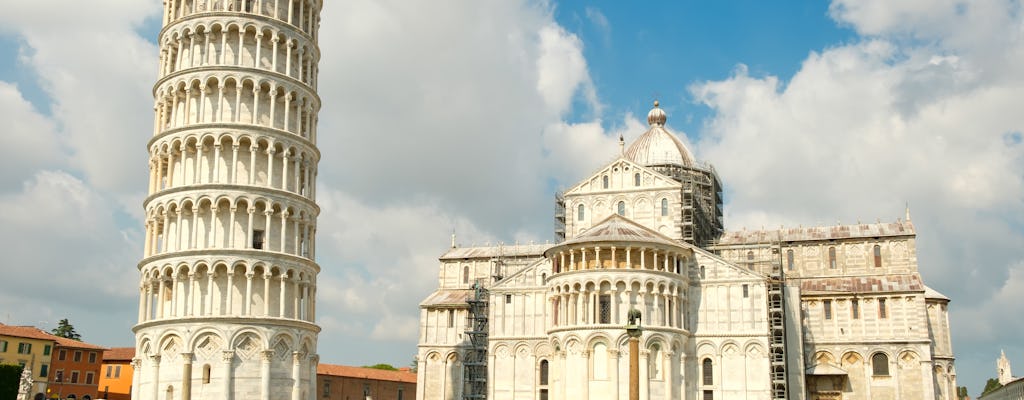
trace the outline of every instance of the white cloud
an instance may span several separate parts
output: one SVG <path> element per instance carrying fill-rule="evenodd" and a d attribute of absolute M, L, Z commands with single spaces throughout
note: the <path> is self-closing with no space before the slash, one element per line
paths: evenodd
<path fill-rule="evenodd" d="M 597 109 L 596 96 L 588 75 L 586 61 L 582 54 L 582 43 L 576 35 L 569 33 L 559 26 L 552 24 L 540 29 L 540 55 L 537 61 L 538 76 L 537 89 L 541 94 L 547 106 L 559 114 L 563 114 L 570 110 L 571 102 L 582 85 L 584 94 L 592 106 Z"/>
<path fill-rule="evenodd" d="M 134 318 L 133 310 L 137 300 L 138 277 L 134 266 L 138 259 L 141 242 L 137 231 L 119 228 L 108 198 L 74 177 L 60 171 L 40 171 L 25 182 L 21 191 L 0 196 L 0 236 L 5 240 L 5 285 L 0 294 L 0 309 L 7 310 L 17 323 L 40 324 L 40 320 L 52 323 L 59 318 L 70 318 L 82 333 L 90 333 L 92 338 L 123 340 L 127 331 L 112 331 L 108 325 L 111 319 L 118 321 L 112 325 L 127 328 L 123 320 Z"/>
<path fill-rule="evenodd" d="M 62 165 L 62 153 L 58 136 L 54 124 L 35 110 L 29 102 L 24 99 L 16 86 L 0 80 L 0 121 L 5 121 L 5 126 L 0 132 L 4 145 L 0 149 L 0 186 L 7 188 L 17 188 L 18 184 L 38 168 Z"/>
<path fill-rule="evenodd" d="M 5 8 L 0 23 L 9 32 L 20 37 L 24 43 L 19 61 L 36 70 L 40 85 L 52 100 L 53 125 L 57 126 L 66 145 L 70 164 L 82 173 L 90 184 L 122 194 L 144 190 L 146 179 L 144 146 L 152 132 L 153 102 L 150 90 L 156 77 L 157 47 L 135 33 L 144 18 L 153 16 L 160 11 L 159 3 L 128 0 L 112 0 L 81 2 L 48 0 L 39 2 L 18 2 Z M 128 164 L 141 168 L 124 168 Z"/>
<path fill-rule="evenodd" d="M 714 163 L 727 187 L 726 221 L 728 228 L 845 223 L 896 220 L 909 200 L 917 233 L 919 267 L 927 283 L 952 298 L 954 344 L 957 353 L 999 354 L 991 343 L 1015 341 L 1008 332 L 1019 332 L 1021 322 L 1004 316 L 1024 314 L 1021 303 L 1008 294 L 1017 289 L 1022 259 L 1019 250 L 1024 244 L 1024 146 L 1014 139 L 1024 128 L 1024 116 L 1019 111 L 1019 100 L 1024 89 L 1019 69 L 1024 62 L 1022 41 L 1005 39 L 1020 36 L 1021 16 L 1002 9 L 1006 15 L 983 27 L 977 16 L 993 14 L 995 2 L 953 3 L 949 2 L 837 2 L 832 5 L 832 15 L 868 37 L 811 54 L 787 83 L 774 76 L 754 77 L 741 65 L 728 80 L 696 83 L 690 94 L 714 111 L 698 144 L 698 156 Z M 989 369 L 968 358 L 960 364 L 962 384 L 977 385 Z"/>

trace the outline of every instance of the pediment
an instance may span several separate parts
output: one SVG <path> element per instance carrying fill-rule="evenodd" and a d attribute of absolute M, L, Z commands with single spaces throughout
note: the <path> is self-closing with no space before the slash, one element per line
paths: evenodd
<path fill-rule="evenodd" d="M 660 189 L 681 187 L 681 183 L 650 168 L 643 166 L 625 158 L 620 157 L 601 168 L 587 178 L 579 182 L 571 188 L 565 191 L 564 195 L 568 195 L 606 191 L 616 191 L 646 189 Z M 640 174 L 639 185 L 636 185 L 636 174 Z M 608 179 L 608 188 L 604 184 L 604 179 Z"/>

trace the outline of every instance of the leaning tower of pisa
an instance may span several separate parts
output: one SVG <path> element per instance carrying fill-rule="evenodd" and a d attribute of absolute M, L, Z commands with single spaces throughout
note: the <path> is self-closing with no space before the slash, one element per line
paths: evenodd
<path fill-rule="evenodd" d="M 315 262 L 316 220 L 319 210 L 315 202 L 317 166 L 320 154 L 316 146 L 319 99 L 316 92 L 319 54 L 317 35 L 322 0 L 164 0 L 164 26 L 159 35 L 159 78 L 154 86 L 155 110 L 154 134 L 149 143 L 149 196 L 145 199 L 146 227 L 144 258 L 139 262 L 140 294 L 134 365 L 133 399 L 314 399 L 317 357 L 316 282 L 319 267 Z"/>

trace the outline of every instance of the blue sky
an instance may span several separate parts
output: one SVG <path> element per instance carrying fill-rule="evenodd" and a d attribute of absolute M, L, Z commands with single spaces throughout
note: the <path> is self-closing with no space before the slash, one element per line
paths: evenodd
<path fill-rule="evenodd" d="M 1019 2 L 993 0 L 780 2 L 532 2 L 333 0 L 324 6 L 321 33 L 319 202 L 319 312 L 321 361 L 342 364 L 408 363 L 415 353 L 419 303 L 435 286 L 438 261 L 454 229 L 461 245 L 542 241 L 552 238 L 552 192 L 580 180 L 617 155 L 619 134 L 630 140 L 646 130 L 643 117 L 657 98 L 669 114 L 668 126 L 685 140 L 699 159 L 713 163 L 726 186 L 726 226 L 731 229 L 897 220 L 909 202 L 917 232 L 918 263 L 925 283 L 952 298 L 951 317 L 960 383 L 978 395 L 1001 349 L 1023 369 L 1024 351 L 1017 333 L 1024 329 L 1024 147 L 1020 139 L 1024 121 L 1018 102 L 1024 92 L 1024 32 Z M 68 317 L 88 341 L 110 346 L 132 345 L 137 297 L 147 141 L 151 131 L 160 3 L 156 1 L 108 0 L 81 2 L 41 0 L 11 4 L 0 17 L 0 118 L 5 122 L 0 159 L 0 239 L 9 245 L 0 292 L 0 315 L 4 322 L 48 327 Z"/>

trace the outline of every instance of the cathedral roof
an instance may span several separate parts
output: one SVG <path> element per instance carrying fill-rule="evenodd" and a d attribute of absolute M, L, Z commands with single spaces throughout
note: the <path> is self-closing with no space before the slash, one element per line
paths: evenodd
<path fill-rule="evenodd" d="M 674 246 L 681 246 L 680 242 L 675 241 L 659 233 L 617 214 L 613 214 L 604 220 L 571 239 L 560 244 L 567 245 L 592 242 L 643 242 Z"/>
<path fill-rule="evenodd" d="M 552 244 L 529 244 L 523 245 L 518 244 L 514 245 L 483 246 L 465 247 L 456 247 L 452 248 L 439 258 L 442 260 L 449 259 L 483 258 L 504 257 L 540 257 L 545 250 L 553 246 Z"/>
<path fill-rule="evenodd" d="M 905 275 L 882 275 L 868 276 L 801 279 L 800 284 L 800 291 L 805 294 L 826 293 L 860 293 L 883 292 L 905 292 L 909 291 L 918 292 L 924 291 L 925 286 L 918 275 L 913 274 Z"/>
<path fill-rule="evenodd" d="M 935 290 L 925 285 L 925 299 L 939 299 L 949 301 L 950 299 L 946 296 Z"/>
<path fill-rule="evenodd" d="M 911 236 L 915 234 L 913 224 L 909 221 L 899 221 L 890 223 L 879 223 L 810 227 L 786 228 L 775 230 L 754 230 L 732 231 L 723 233 L 716 244 L 721 245 L 752 244 L 758 243 L 808 241 L 842 239 L 865 237 L 904 236 Z"/>
<path fill-rule="evenodd" d="M 665 129 L 666 116 L 664 111 L 660 109 L 657 100 L 648 115 L 649 130 L 636 139 L 624 153 L 625 157 L 641 165 L 648 166 L 669 164 L 690 167 L 695 166 L 695 159 L 685 145 L 677 136 Z"/>
<path fill-rule="evenodd" d="M 473 294 L 473 290 L 467 289 L 439 289 L 433 293 L 420 303 L 421 307 L 441 306 L 464 307 L 468 307 L 466 302 Z"/>

